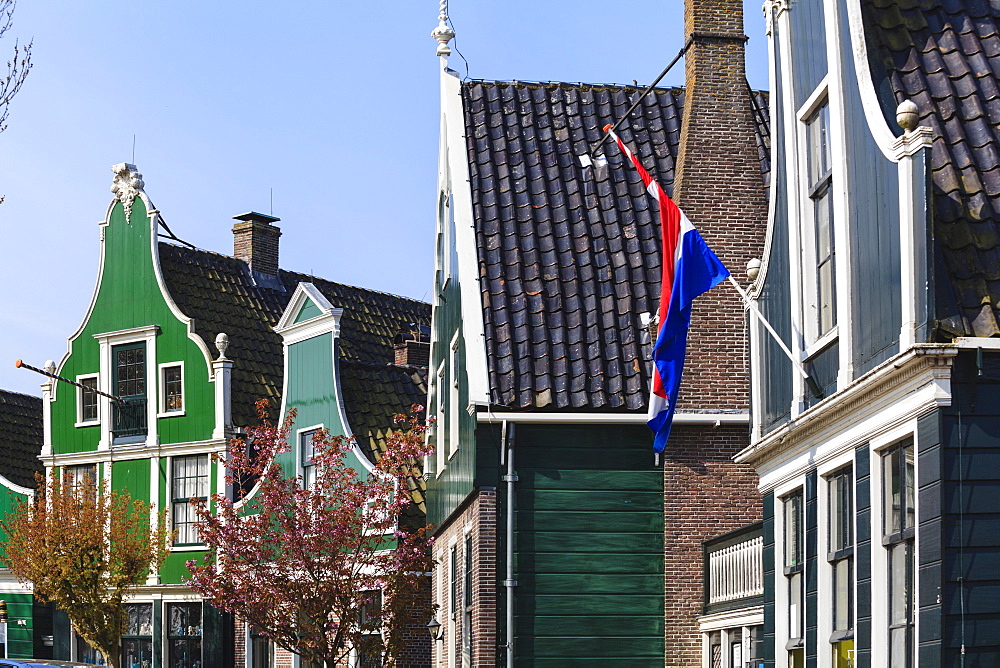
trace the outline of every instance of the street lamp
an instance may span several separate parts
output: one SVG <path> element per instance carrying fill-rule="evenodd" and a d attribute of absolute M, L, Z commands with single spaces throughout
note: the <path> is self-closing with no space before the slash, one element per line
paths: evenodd
<path fill-rule="evenodd" d="M 433 616 L 426 626 L 427 629 L 433 641 L 438 641 L 442 639 L 443 635 L 441 632 L 441 624 Z"/>

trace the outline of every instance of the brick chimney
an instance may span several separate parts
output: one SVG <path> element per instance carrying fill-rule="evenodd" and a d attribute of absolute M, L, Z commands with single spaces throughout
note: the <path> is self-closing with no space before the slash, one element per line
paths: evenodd
<path fill-rule="evenodd" d="M 767 220 L 767 204 L 750 94 L 745 77 L 745 38 L 743 28 L 743 0 L 685 0 L 685 38 L 692 40 L 685 57 L 686 79 L 681 136 L 673 197 L 737 280 L 745 285 L 744 269 L 749 259 L 761 256 Z M 702 641 L 697 622 L 704 601 L 703 542 L 761 519 L 761 503 L 754 468 L 731 461 L 733 456 L 750 443 L 747 424 L 686 425 L 675 423 L 664 456 L 664 513 L 669 518 L 665 538 L 665 643 L 668 648 L 666 668 L 701 665 Z M 679 411 L 734 412 L 749 411 L 749 379 L 744 310 L 735 289 L 724 283 L 695 300 L 688 340 L 688 354 L 678 402 Z"/>
<path fill-rule="evenodd" d="M 398 333 L 394 339 L 395 364 L 400 366 L 425 367 L 429 366 L 430 338 L 430 330 L 428 326 L 412 323 L 408 329 Z"/>
<path fill-rule="evenodd" d="M 279 264 L 279 245 L 280 229 L 272 224 L 281 218 L 254 212 L 248 212 L 234 217 L 238 222 L 233 226 L 234 242 L 234 256 L 248 263 L 253 271 L 272 276 L 277 276 Z"/>

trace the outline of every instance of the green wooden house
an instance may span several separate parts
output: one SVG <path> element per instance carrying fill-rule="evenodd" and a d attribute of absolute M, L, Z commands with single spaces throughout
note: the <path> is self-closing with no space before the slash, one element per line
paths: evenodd
<path fill-rule="evenodd" d="M 43 470 L 38 458 L 43 439 L 42 402 L 38 397 L 0 390 L 0 449 L 4 453 L 0 466 L 0 518 L 5 517 L 20 504 L 27 502 L 35 491 L 35 476 Z M 4 650 L 9 657 L 52 656 L 52 612 L 50 607 L 36 602 L 30 588 L 19 583 L 5 566 L 3 550 L 5 534 L 0 527 L 0 599 L 6 602 L 9 619 Z"/>
<path fill-rule="evenodd" d="M 42 386 L 46 433 L 41 457 L 46 467 L 92 474 L 115 489 L 127 489 L 132 496 L 150 500 L 157 510 L 166 510 L 178 537 L 163 567 L 152 575 L 132 600 L 124 650 L 126 665 L 177 666 L 226 666 L 244 662 L 255 645 L 247 630 L 200 599 L 185 586 L 186 561 L 203 556 L 188 499 L 227 491 L 223 471 L 211 455 L 225 452 L 229 439 L 257 421 L 254 405 L 258 398 L 269 399 L 274 411 L 297 405 L 300 421 L 357 438 L 359 461 L 373 456 L 385 431 L 391 427 L 391 414 L 423 401 L 423 370 L 397 358 L 394 339 L 429 323 L 428 304 L 279 269 L 277 218 L 253 212 L 235 217 L 233 257 L 195 248 L 174 237 L 145 193 L 142 178 L 133 165 L 114 166 L 113 199 L 100 226 L 100 266 L 95 293 L 79 329 L 68 338 L 67 352 L 54 371 L 59 375 L 121 398 L 122 404 L 55 380 Z M 73 634 L 63 614 L 55 614 L 55 658 L 89 659 L 89 649 Z M 318 335 L 289 343 L 303 328 Z"/>

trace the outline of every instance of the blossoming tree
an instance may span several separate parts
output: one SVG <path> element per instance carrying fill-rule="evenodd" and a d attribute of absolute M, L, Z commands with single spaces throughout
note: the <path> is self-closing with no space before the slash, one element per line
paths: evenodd
<path fill-rule="evenodd" d="M 197 503 L 197 530 L 214 555 L 201 565 L 189 561 L 190 584 L 216 606 L 236 615 L 279 646 L 315 664 L 332 668 L 354 651 L 378 665 L 390 666 L 406 645 L 407 634 L 430 618 L 429 587 L 430 555 L 424 528 L 407 527 L 404 515 L 411 502 L 406 491 L 418 460 L 425 454 L 422 424 L 415 406 L 410 416 L 395 416 L 399 428 L 389 436 L 371 475 L 345 465 L 345 456 L 353 446 L 351 440 L 319 432 L 314 439 L 314 481 L 288 475 L 274 457 L 288 450 L 286 438 L 294 417 L 294 408 L 279 427 L 268 422 L 266 401 L 257 403 L 262 425 L 249 431 L 248 438 L 232 440 L 227 463 L 227 482 L 233 489 L 247 489 L 246 496 L 215 494 L 208 503 Z"/>

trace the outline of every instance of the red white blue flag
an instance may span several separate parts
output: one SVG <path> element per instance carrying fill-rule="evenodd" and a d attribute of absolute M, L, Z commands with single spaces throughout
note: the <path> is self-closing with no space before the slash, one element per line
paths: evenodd
<path fill-rule="evenodd" d="M 659 453 L 664 450 L 670 431 L 676 406 L 686 352 L 687 338 L 693 300 L 727 278 L 729 272 L 684 214 L 643 167 L 609 125 L 604 128 L 633 163 L 650 195 L 658 202 L 662 237 L 662 279 L 658 333 L 652 352 L 654 367 L 648 417 L 648 424 L 654 433 L 654 450 Z"/>

